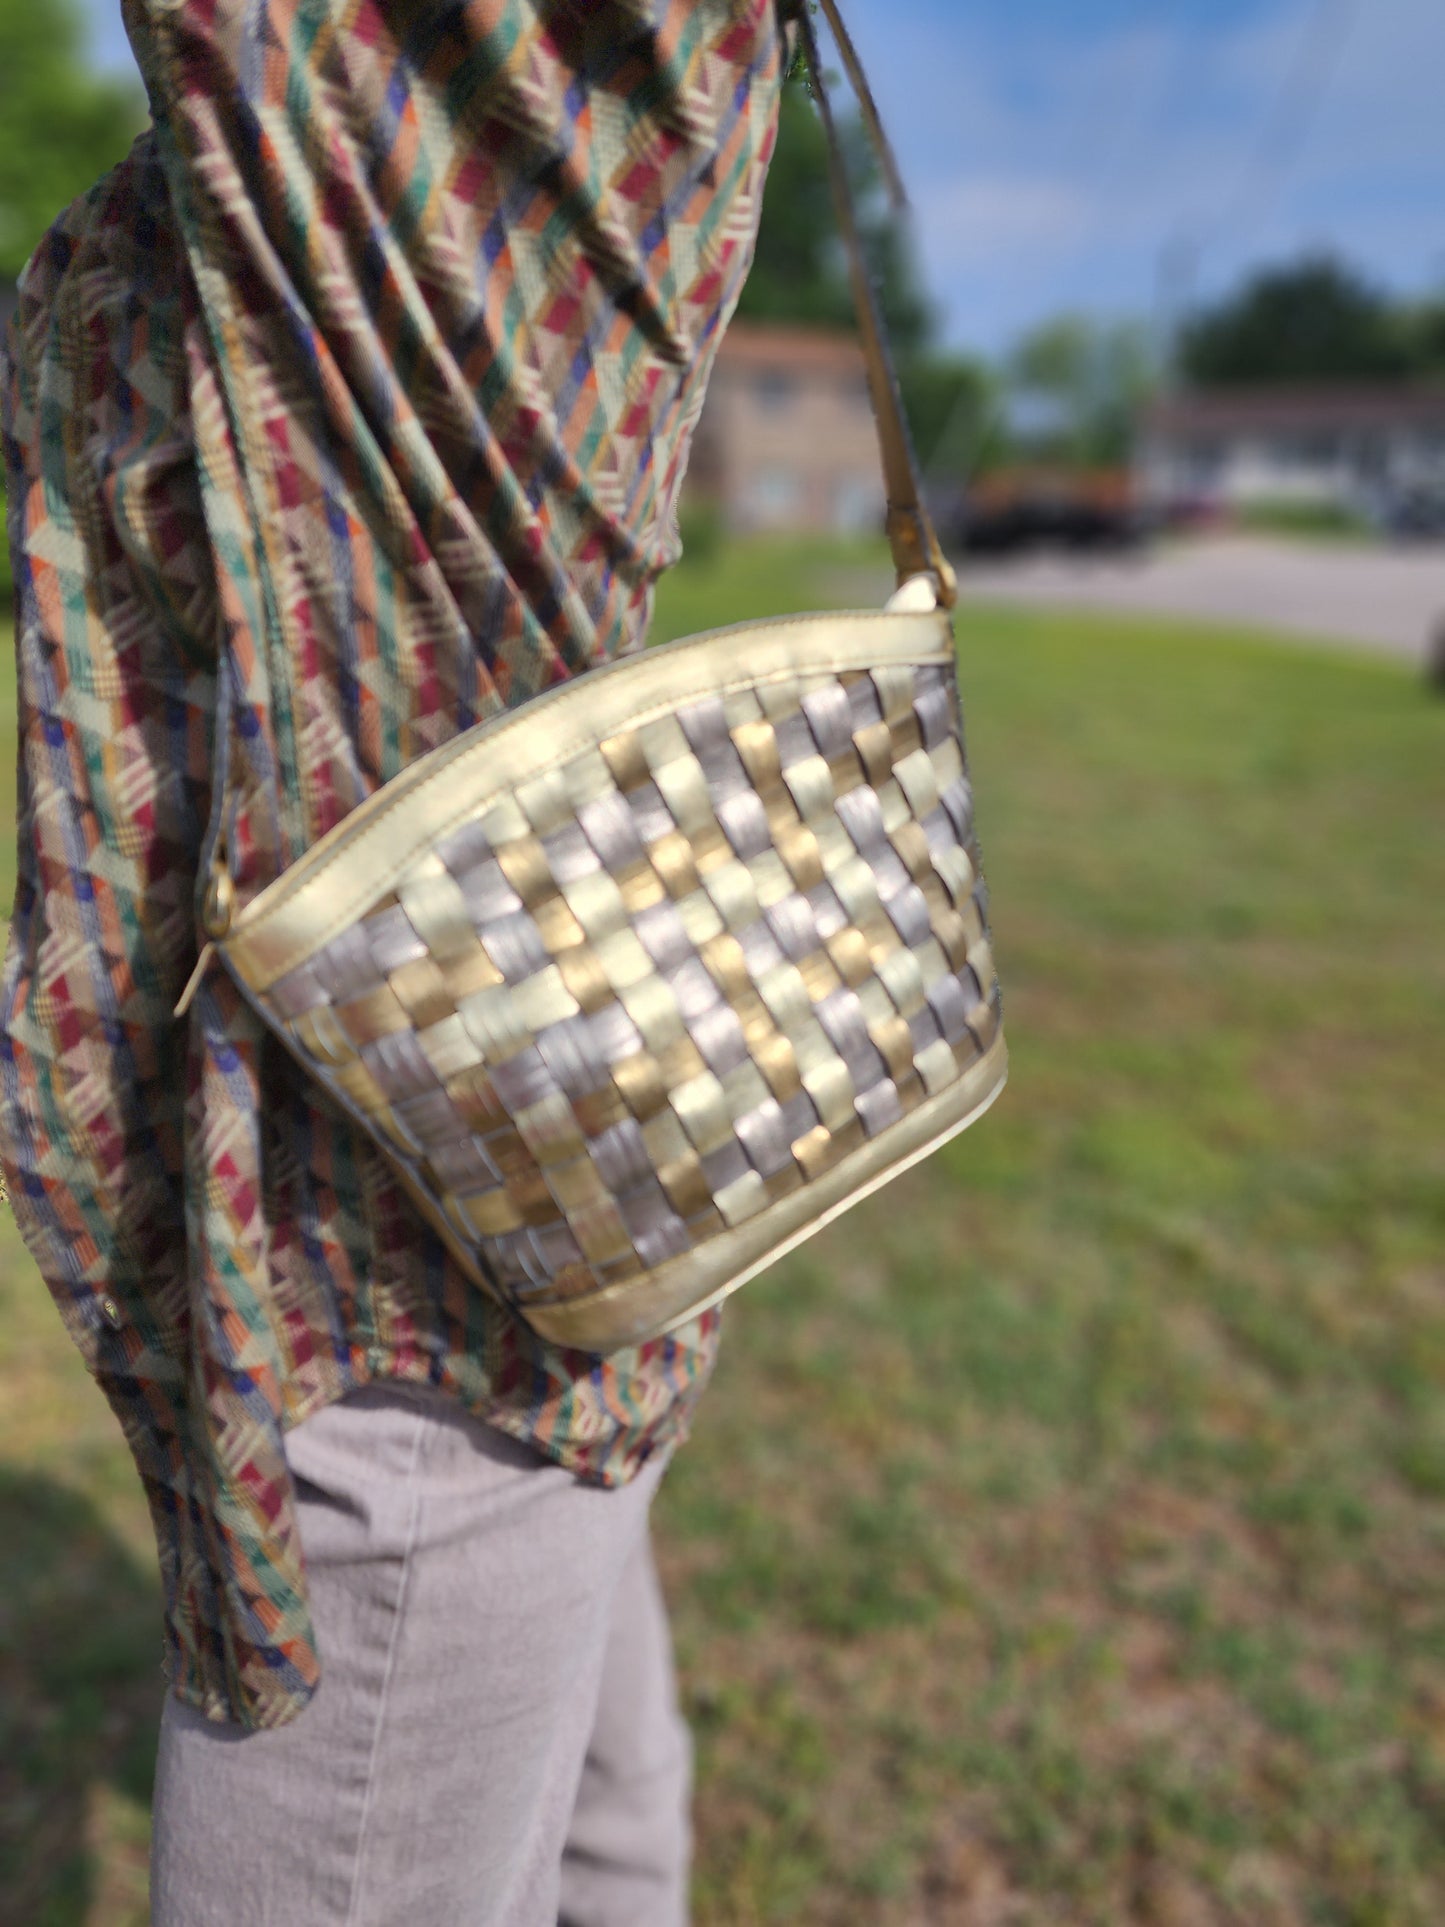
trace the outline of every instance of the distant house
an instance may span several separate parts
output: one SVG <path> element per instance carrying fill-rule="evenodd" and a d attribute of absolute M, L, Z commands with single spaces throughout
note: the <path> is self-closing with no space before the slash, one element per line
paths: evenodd
<path fill-rule="evenodd" d="M 885 506 L 877 438 L 861 348 L 854 337 L 818 331 L 734 323 L 720 347 L 690 458 L 688 488 L 691 499 L 716 503 L 730 531 L 858 532 L 882 527 Z"/>
<path fill-rule="evenodd" d="M 1183 393 L 1158 400 L 1144 422 L 1136 464 L 1145 499 L 1159 507 L 1190 505 L 1229 509 L 1267 501 L 1328 504 L 1364 510 L 1414 491 L 1445 489 L 1445 387 L 1382 386 L 1323 388 L 1265 388 Z"/>

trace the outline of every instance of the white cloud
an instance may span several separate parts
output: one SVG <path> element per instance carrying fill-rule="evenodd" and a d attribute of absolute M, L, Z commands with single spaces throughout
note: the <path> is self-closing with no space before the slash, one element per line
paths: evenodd
<path fill-rule="evenodd" d="M 1007 250 L 1051 253 L 1072 239 L 1090 215 L 1090 201 L 1063 182 L 1016 177 L 969 175 L 928 188 L 918 201 L 918 213 L 928 240 L 929 261 L 936 271 L 947 273 L 990 266 Z"/>
<path fill-rule="evenodd" d="M 1445 27 L 1443 0 L 1264 0 L 1253 14 L 1225 29 L 1168 0 L 1153 0 L 1144 23 L 1090 35 L 1085 7 L 1075 28 L 1044 37 L 995 9 L 975 5 L 945 34 L 925 17 L 928 0 L 891 0 L 887 22 L 873 17 L 864 50 L 920 208 L 924 257 L 956 336 L 993 348 L 1041 313 L 1072 304 L 1148 315 L 1155 303 L 1162 250 L 1181 231 L 1199 235 L 1196 292 L 1219 289 L 1249 263 L 1319 245 L 1333 246 L 1387 281 L 1416 286 L 1445 276 L 1445 146 L 1440 133 Z"/>

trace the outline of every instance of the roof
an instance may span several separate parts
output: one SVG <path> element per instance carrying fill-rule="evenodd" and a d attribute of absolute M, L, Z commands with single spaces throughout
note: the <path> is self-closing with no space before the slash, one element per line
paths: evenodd
<path fill-rule="evenodd" d="M 866 367 L 861 344 L 854 334 L 819 329 L 755 324 L 734 321 L 723 337 L 718 353 L 718 366 L 787 371 L 791 373 L 821 373 L 854 376 Z"/>
<path fill-rule="evenodd" d="M 1180 393 L 1159 398 L 1148 413 L 1148 427 L 1156 433 L 1238 432 L 1416 428 L 1426 426 L 1445 428 L 1445 385 L 1381 385 L 1244 387 Z"/>

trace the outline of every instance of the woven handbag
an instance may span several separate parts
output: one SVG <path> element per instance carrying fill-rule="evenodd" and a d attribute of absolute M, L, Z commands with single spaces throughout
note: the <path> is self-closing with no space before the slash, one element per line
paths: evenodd
<path fill-rule="evenodd" d="M 219 955 L 246 1000 L 326 1095 L 380 1146 L 415 1204 L 471 1279 L 551 1341 L 600 1353 L 640 1342 L 689 1320 L 978 1118 L 1003 1088 L 1007 1061 L 974 827 L 950 616 L 956 585 L 925 512 L 892 364 L 866 269 L 810 20 L 799 22 L 825 122 L 883 453 L 898 591 L 884 611 L 811 615 L 721 629 L 617 660 L 461 733 L 378 789 L 237 912 L 223 836 L 212 849 L 202 921 L 208 940 L 177 1010 L 184 1011 L 212 954 Z M 877 116 L 832 0 L 823 2 L 870 126 Z M 229 677 L 220 677 L 219 783 L 223 785 Z"/>

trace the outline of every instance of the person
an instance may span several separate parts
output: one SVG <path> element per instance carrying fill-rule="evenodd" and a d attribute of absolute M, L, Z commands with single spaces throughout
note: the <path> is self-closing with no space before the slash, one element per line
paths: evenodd
<path fill-rule="evenodd" d="M 79 1352 L 118 1416 L 152 1511 L 164 1594 L 165 1694 L 157 1772 L 152 1884 L 158 1927 L 420 1922 L 439 1927 L 670 1927 L 686 1918 L 691 1756 L 649 1536 L 650 1503 L 714 1365 L 719 1315 L 605 1358 L 550 1347 L 477 1291 L 400 1191 L 379 1151 L 308 1082 L 217 967 L 174 1015 L 197 958 L 203 850 L 224 829 L 239 907 L 377 788 L 438 743 L 644 643 L 656 579 L 679 555 L 676 501 L 714 357 L 750 266 L 793 27 L 771 0 L 123 0 L 152 122 L 120 165 L 59 217 L 26 268 L 5 355 L 5 443 L 18 616 L 17 884 L 0 988 L 0 1164 L 19 1228 Z M 219 678 L 232 692 L 231 781 L 213 784 Z"/>

